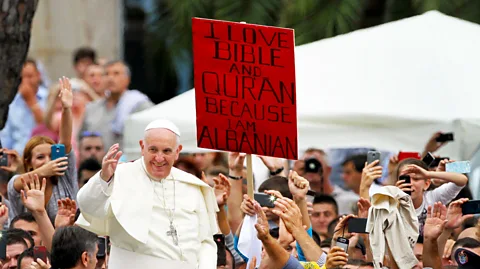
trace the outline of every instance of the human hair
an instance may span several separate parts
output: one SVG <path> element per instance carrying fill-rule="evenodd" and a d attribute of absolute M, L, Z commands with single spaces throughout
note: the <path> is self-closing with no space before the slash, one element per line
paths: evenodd
<path fill-rule="evenodd" d="M 18 256 L 17 267 L 18 269 L 22 268 L 21 265 L 22 262 L 24 258 L 28 258 L 28 257 L 33 259 L 34 257 L 34 253 L 33 248 L 29 248 L 27 249 L 21 253 L 19 257 Z"/>
<path fill-rule="evenodd" d="M 82 171 L 86 170 L 89 171 L 96 171 L 94 172 L 101 170 L 101 164 L 94 158 L 89 158 L 80 163 L 80 165 L 78 169 L 78 180 L 82 179 L 81 178 Z"/>
<path fill-rule="evenodd" d="M 342 166 L 346 166 L 348 163 L 352 163 L 353 164 L 356 171 L 361 173 L 364 167 L 365 167 L 365 163 L 367 162 L 367 155 L 365 154 L 358 154 L 347 157 L 346 159 L 342 164 Z"/>
<path fill-rule="evenodd" d="M 36 223 L 36 220 L 31 212 L 23 212 L 13 218 L 10 224 L 10 227 L 8 228 L 12 229 L 14 228 L 14 224 L 19 221 L 22 220 L 29 223 Z"/>
<path fill-rule="evenodd" d="M 291 193 L 289 189 L 288 183 L 288 179 L 286 177 L 280 176 L 274 176 L 272 177 L 271 177 L 265 181 L 259 186 L 258 191 L 263 193 L 264 191 L 269 190 L 275 190 L 280 192 L 283 197 L 287 197 L 288 198 L 293 199 L 293 195 Z"/>
<path fill-rule="evenodd" d="M 470 237 L 466 237 L 464 238 L 458 239 L 455 243 L 452 249 L 453 250 L 460 247 L 467 248 L 472 248 L 470 249 L 479 248 L 480 246 L 480 241 Z"/>
<path fill-rule="evenodd" d="M 89 47 L 80 47 L 74 52 L 73 61 L 74 65 L 78 63 L 80 60 L 88 58 L 94 62 L 96 61 L 96 54 L 95 50 Z"/>
<path fill-rule="evenodd" d="M 202 172 L 194 163 L 194 162 L 189 159 L 184 157 L 180 157 L 174 164 L 174 167 L 179 168 L 180 166 L 184 166 L 184 169 L 180 169 L 195 176 L 198 178 L 202 178 Z"/>
<path fill-rule="evenodd" d="M 339 212 L 338 207 L 338 205 L 336 201 L 332 196 L 324 194 L 319 194 L 315 196 L 313 201 L 313 205 L 318 204 L 329 204 L 333 206 L 335 211 L 335 212 L 337 216 Z"/>
<path fill-rule="evenodd" d="M 35 60 L 32 58 L 27 58 L 24 63 L 24 67 L 25 66 L 28 64 L 29 64 L 33 65 L 38 72 L 39 72 L 38 66 L 36 60 Z"/>
<path fill-rule="evenodd" d="M 34 148 L 38 146 L 43 144 L 47 144 L 54 145 L 55 143 L 52 139 L 46 136 L 33 136 L 26 144 L 24 149 L 23 160 L 24 170 L 25 172 L 29 172 L 33 170 L 32 165 L 31 167 L 32 156 L 32 152 Z"/>
<path fill-rule="evenodd" d="M 30 246 L 34 246 L 34 241 L 31 235 L 27 232 L 23 230 L 14 228 L 15 229 L 10 229 L 6 231 L 7 232 L 3 235 L 7 237 L 6 238 L 7 245 L 20 244 L 24 245 L 26 250 L 29 246 L 28 242 L 29 244 L 30 242 Z"/>
<path fill-rule="evenodd" d="M 105 69 L 115 64 L 122 64 L 124 66 L 125 70 L 125 73 L 130 79 L 131 75 L 131 70 L 128 64 L 125 62 L 121 60 L 114 60 L 106 63 L 104 67 L 105 67 Z"/>
<path fill-rule="evenodd" d="M 69 226 L 57 228 L 53 236 L 51 254 L 51 262 L 52 268 L 72 268 L 78 263 L 81 258 L 83 253 L 86 252 L 90 257 L 94 257 L 96 254 L 97 243 L 98 243 L 97 235 L 78 226 Z"/>
<path fill-rule="evenodd" d="M 398 181 L 398 177 L 400 176 L 400 169 L 407 165 L 416 165 L 426 170 L 428 170 L 428 166 L 422 161 L 418 159 L 411 158 L 407 158 L 398 163 L 398 164 L 395 170 L 394 171 L 393 176 L 394 182 Z"/>

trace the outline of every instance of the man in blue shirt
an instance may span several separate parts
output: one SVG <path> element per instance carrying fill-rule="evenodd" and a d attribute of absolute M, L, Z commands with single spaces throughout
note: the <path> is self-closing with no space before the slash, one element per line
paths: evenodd
<path fill-rule="evenodd" d="M 4 148 L 13 149 L 22 155 L 25 146 L 31 136 L 32 131 L 35 126 L 43 122 L 43 112 L 45 108 L 48 94 L 48 90 L 41 85 L 41 75 L 34 60 L 27 59 L 23 67 L 21 75 L 22 77 L 22 82 L 19 87 L 18 92 L 9 107 L 8 118 L 5 126 L 1 133 L 1 141 Z"/>

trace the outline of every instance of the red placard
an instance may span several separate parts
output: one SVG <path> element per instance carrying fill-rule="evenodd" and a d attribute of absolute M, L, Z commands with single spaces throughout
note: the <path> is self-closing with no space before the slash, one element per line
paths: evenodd
<path fill-rule="evenodd" d="M 197 147 L 293 159 L 297 159 L 298 154 L 294 52 L 294 31 L 291 29 L 204 19 L 192 18 L 193 46 L 197 125 Z"/>

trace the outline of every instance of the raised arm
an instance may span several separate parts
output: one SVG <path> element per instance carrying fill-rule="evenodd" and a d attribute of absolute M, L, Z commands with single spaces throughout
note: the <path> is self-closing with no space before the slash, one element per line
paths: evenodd
<path fill-rule="evenodd" d="M 243 172 L 244 162 L 246 155 L 244 154 L 230 152 L 228 156 L 229 173 L 228 178 L 231 185 L 231 193 L 229 198 L 227 201 L 227 207 L 229 208 L 228 217 L 229 224 L 232 230 L 233 231 L 237 231 L 240 227 L 244 216 L 241 210 L 239 210 L 242 204 L 243 198 Z"/>
<path fill-rule="evenodd" d="M 439 252 L 437 241 L 443 230 L 446 222 L 446 218 L 445 214 L 446 210 L 445 206 L 442 203 L 436 202 L 433 208 L 429 205 L 427 212 L 427 217 L 424 228 L 424 238 L 423 259 L 423 263 L 424 267 L 430 267 L 434 269 L 442 269 L 442 264 Z"/>
<path fill-rule="evenodd" d="M 59 80 L 61 88 L 59 92 L 59 97 L 61 101 L 62 105 L 62 113 L 60 131 L 60 143 L 65 145 L 66 154 L 70 152 L 72 148 L 72 113 L 71 109 L 73 102 L 73 97 L 72 88 L 69 79 L 64 77 Z"/>
<path fill-rule="evenodd" d="M 309 189 L 309 181 L 304 178 L 298 175 L 297 172 L 290 170 L 288 177 L 288 183 L 289 189 L 292 194 L 294 200 L 301 212 L 303 225 L 309 228 L 311 224 L 310 221 L 310 217 L 308 213 L 308 210 L 306 196 Z"/>
<path fill-rule="evenodd" d="M 229 197 L 231 189 L 230 183 L 224 174 L 220 174 L 218 178 L 214 178 L 215 187 L 214 185 L 215 194 L 219 210 L 217 213 L 217 219 L 218 225 L 222 234 L 227 235 L 231 233 L 231 231 L 228 220 L 228 213 L 225 207 Z"/>
<path fill-rule="evenodd" d="M 446 182 L 451 182 L 460 187 L 464 186 L 468 183 L 468 178 L 464 174 L 448 172 L 434 171 L 428 171 L 416 165 L 408 165 L 404 173 L 407 174 L 414 174 L 414 179 L 429 179 L 433 178 L 445 181 Z"/>

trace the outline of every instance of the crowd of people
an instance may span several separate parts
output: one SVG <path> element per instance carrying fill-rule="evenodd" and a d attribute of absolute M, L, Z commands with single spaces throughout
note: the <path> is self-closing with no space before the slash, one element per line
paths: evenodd
<path fill-rule="evenodd" d="M 325 150 L 315 148 L 306 149 L 300 160 L 290 161 L 271 157 L 259 156 L 270 172 L 270 177 L 253 179 L 260 183 L 256 193 L 265 193 L 271 198 L 272 206 L 261 204 L 248 194 L 245 154 L 230 152 L 181 153 L 181 130 L 167 120 L 153 121 L 145 130 L 145 137 L 140 143 L 143 157 L 135 161 L 126 159 L 122 154 L 123 124 L 129 115 L 153 106 L 149 98 L 140 91 L 129 89 L 131 73 L 127 64 L 118 60 L 108 62 L 99 58 L 92 48 L 80 48 L 74 54 L 73 63 L 77 78 L 62 78 L 50 85 L 38 62 L 28 58 L 23 67 L 21 84 L 9 110 L 7 122 L 1 133 L 0 168 L 0 226 L 4 230 L 0 242 L 5 245 L 5 254 L 0 253 L 1 268 L 180 268 L 280 268 L 290 269 L 305 268 L 400 268 L 478 268 L 480 259 L 480 226 L 474 215 L 462 215 L 462 205 L 472 198 L 466 174 L 446 172 L 446 163 L 455 161 L 444 159 L 432 166 L 417 158 L 398 159 L 397 154 L 392 156 L 386 169 L 377 161 L 367 162 L 367 153 L 350 156 L 342 163 L 344 187 L 336 186 L 330 179 L 332 168 Z M 251 256 L 240 245 L 249 227 L 257 232 L 255 240 L 261 241 L 261 256 Z M 434 153 L 446 142 L 435 142 L 440 133 L 435 133 L 422 150 L 423 154 Z M 350 231 L 352 219 L 366 219 L 365 231 Z M 52 146 L 62 145 L 65 155 L 53 159 Z M 256 223 L 248 222 L 250 215 Z"/>

